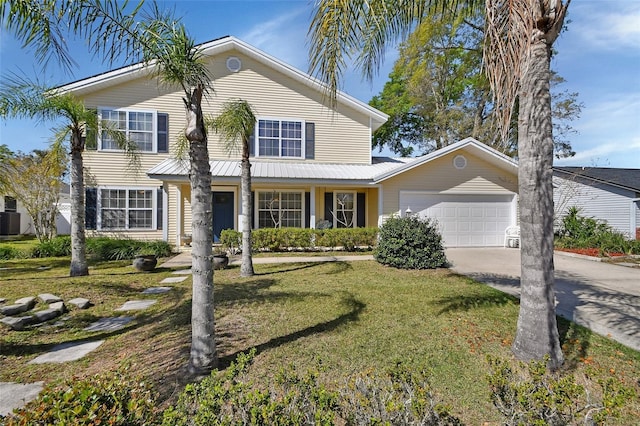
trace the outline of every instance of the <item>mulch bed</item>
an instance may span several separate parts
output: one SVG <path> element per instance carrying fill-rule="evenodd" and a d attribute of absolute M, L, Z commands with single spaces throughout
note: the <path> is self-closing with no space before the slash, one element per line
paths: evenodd
<path fill-rule="evenodd" d="M 625 256 L 625 253 L 615 252 L 610 252 L 606 253 L 602 256 L 600 254 L 600 250 L 596 248 L 558 248 L 555 250 L 561 251 L 579 254 L 589 256 L 595 257 L 614 257 Z"/>

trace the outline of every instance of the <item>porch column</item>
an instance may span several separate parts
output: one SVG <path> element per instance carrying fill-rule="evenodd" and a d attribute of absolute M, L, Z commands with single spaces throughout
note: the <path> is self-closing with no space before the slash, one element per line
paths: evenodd
<path fill-rule="evenodd" d="M 183 231 L 183 227 L 182 202 L 181 187 L 179 183 L 176 186 L 176 246 L 179 250 L 181 246 L 181 235 Z"/>
<path fill-rule="evenodd" d="M 169 241 L 169 214 L 168 210 L 169 202 L 168 198 L 169 196 L 169 187 L 168 189 L 169 184 L 167 182 L 163 182 L 162 189 L 163 193 L 162 202 L 162 209 L 163 233 L 163 240 L 167 242 Z"/>
<path fill-rule="evenodd" d="M 310 191 L 310 219 L 309 228 L 314 229 L 316 228 L 316 188 L 315 186 L 311 186 Z"/>
<path fill-rule="evenodd" d="M 384 211 L 383 204 L 383 188 L 381 184 L 377 185 L 376 185 L 378 192 L 378 227 L 381 227 L 384 221 L 383 212 Z"/>

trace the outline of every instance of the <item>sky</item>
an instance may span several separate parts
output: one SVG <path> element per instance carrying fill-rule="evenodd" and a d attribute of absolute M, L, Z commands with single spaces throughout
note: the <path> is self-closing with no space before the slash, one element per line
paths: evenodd
<path fill-rule="evenodd" d="M 601 167 L 640 168 L 640 0 L 573 0 L 569 8 L 568 30 L 562 33 L 554 46 L 557 53 L 552 60 L 552 66 L 566 81 L 560 89 L 578 93 L 578 101 L 584 105 L 580 118 L 571 123 L 578 132 L 569 139 L 576 154 L 573 158 L 556 160 L 555 165 Z M 185 0 L 161 3 L 169 7 L 175 7 L 176 14 L 182 18 L 191 36 L 199 43 L 230 35 L 234 36 L 303 71 L 308 71 L 308 54 L 307 33 L 312 14 L 311 0 L 297 0 L 279 1 L 271 0 L 253 1 Z M 94 75 L 109 70 L 98 59 L 93 58 L 81 41 L 70 41 L 69 45 L 79 65 L 70 76 L 53 63 L 44 68 L 35 62 L 32 49 L 23 49 L 20 43 L 4 30 L 0 30 L 0 79 L 12 73 L 25 74 L 52 85 L 59 85 Z M 48 147 L 53 124 L 28 120 L 0 119 L 0 144 L 7 144 L 11 150 L 27 152 Z M 346 74 L 340 89 L 366 103 L 381 91 L 397 56 L 396 48 L 389 48 L 381 70 L 373 81 L 365 81 L 357 70 L 351 68 Z M 373 155 L 391 155 L 384 151 L 380 153 L 376 150 Z"/>

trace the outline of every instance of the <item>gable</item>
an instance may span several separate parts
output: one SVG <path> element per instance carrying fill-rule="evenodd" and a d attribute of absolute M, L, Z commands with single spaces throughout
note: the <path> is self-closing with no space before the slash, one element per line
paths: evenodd
<path fill-rule="evenodd" d="M 323 105 L 325 95 L 318 83 L 309 76 L 260 52 L 230 37 L 222 49 L 219 44 L 204 49 L 209 55 L 208 67 L 214 80 L 213 91 L 203 104 L 204 114 L 217 115 L 224 101 L 233 98 L 242 98 L 252 105 L 258 118 L 293 120 L 314 124 L 315 133 L 314 162 L 369 164 L 372 160 L 370 143 L 372 131 L 386 120 L 386 115 L 344 94 L 339 94 L 342 100 L 335 111 Z M 88 107 L 128 108 L 134 110 L 151 110 L 169 114 L 169 140 L 175 141 L 186 124 L 181 90 L 159 86 L 156 79 L 149 79 L 149 73 L 131 66 L 129 71 L 121 70 L 69 84 L 61 89 L 72 91 L 82 97 Z M 223 142 L 213 133 L 208 136 L 211 159 L 239 158 L 239 149 L 229 153 Z M 227 67 L 228 58 L 235 58 L 240 70 L 234 72 Z"/>

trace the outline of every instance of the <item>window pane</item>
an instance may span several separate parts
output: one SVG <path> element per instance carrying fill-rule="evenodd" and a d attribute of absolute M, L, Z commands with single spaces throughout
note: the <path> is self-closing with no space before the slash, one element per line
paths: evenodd
<path fill-rule="evenodd" d="M 351 192 L 342 193 L 338 191 L 335 195 L 335 226 L 339 228 L 349 228 L 354 227 L 355 213 L 355 194 Z"/>
<path fill-rule="evenodd" d="M 125 210 L 107 210 L 103 209 L 101 212 L 101 223 L 103 229 L 123 229 L 126 227 L 125 216 Z"/>
<path fill-rule="evenodd" d="M 129 228 L 135 229 L 136 228 L 152 228 L 152 210 L 130 210 L 129 213 Z"/>
<path fill-rule="evenodd" d="M 116 131 L 126 132 L 126 115 L 124 111 L 105 110 L 101 110 L 101 117 L 103 122 L 103 126 L 107 127 L 111 132 Z M 101 134 L 102 145 L 102 149 L 120 149 L 119 145 L 114 138 L 108 135 L 107 131 L 103 130 Z"/>

